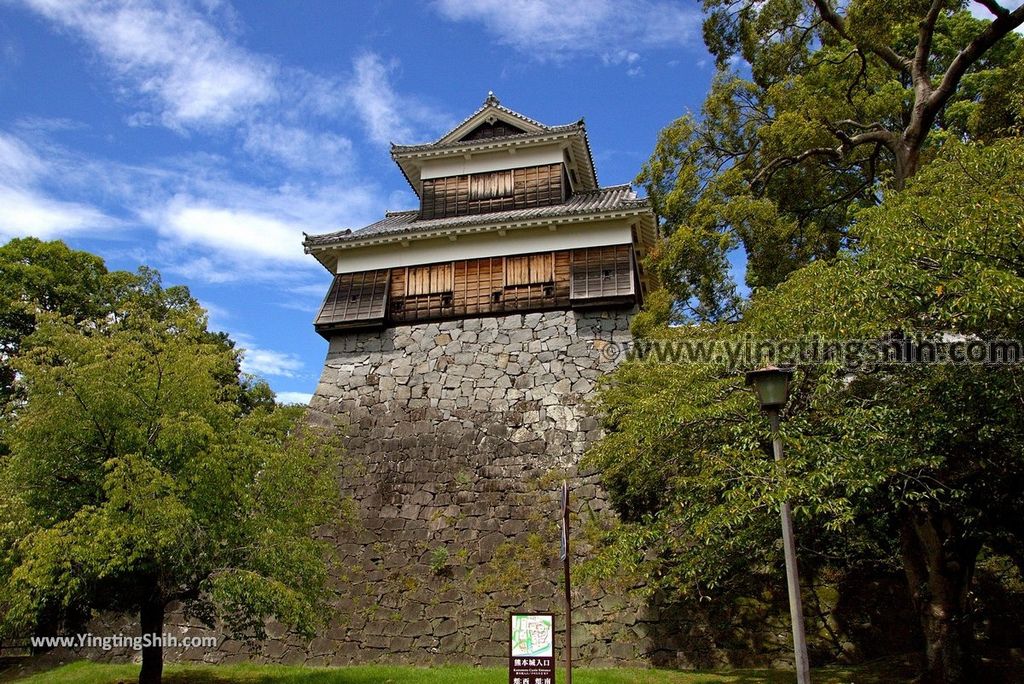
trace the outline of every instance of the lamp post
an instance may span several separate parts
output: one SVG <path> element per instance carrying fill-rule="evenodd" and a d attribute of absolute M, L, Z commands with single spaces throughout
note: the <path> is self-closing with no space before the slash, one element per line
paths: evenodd
<path fill-rule="evenodd" d="M 781 516 L 787 581 L 798 684 L 810 684 L 810 676 L 795 546 L 791 509 L 789 502 L 783 502 L 781 509 Z M 774 458 L 777 463 L 782 460 L 782 441 L 779 431 L 780 411 L 788 401 L 789 387 L 793 371 L 771 366 L 746 373 L 746 385 L 752 386 L 762 409 L 768 414 L 771 425 Z"/>

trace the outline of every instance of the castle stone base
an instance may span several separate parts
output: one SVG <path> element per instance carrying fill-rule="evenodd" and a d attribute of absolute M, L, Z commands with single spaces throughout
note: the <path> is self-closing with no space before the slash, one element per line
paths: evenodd
<path fill-rule="evenodd" d="M 378 660 L 449 661 L 494 664 L 504 662 L 509 611 L 553 611 L 561 617 L 563 592 L 559 556 L 558 499 L 562 478 L 570 479 L 575 513 L 607 515 L 607 503 L 592 477 L 581 476 L 576 467 L 585 449 L 599 436 L 598 424 L 584 406 L 599 378 L 615 367 L 606 343 L 628 341 L 629 312 L 584 313 L 560 311 L 394 327 L 380 332 L 347 334 L 333 339 L 311 410 L 313 421 L 339 420 L 345 425 L 350 473 L 341 484 L 358 512 L 357 530 L 336 540 L 343 564 L 337 579 L 338 602 L 330 631 L 312 653 L 322 652 L 325 662 Z M 578 595 L 574 644 L 579 658 L 592 663 L 630 661 L 643 656 L 633 645 L 638 614 L 617 597 L 590 595 L 584 590 Z"/>

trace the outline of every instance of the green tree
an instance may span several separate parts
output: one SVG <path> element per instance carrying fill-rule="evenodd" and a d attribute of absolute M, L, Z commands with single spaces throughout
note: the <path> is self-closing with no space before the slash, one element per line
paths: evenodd
<path fill-rule="evenodd" d="M 309 635 L 322 618 L 327 574 L 327 545 L 313 536 L 316 529 L 338 519 L 337 443 L 331 432 L 297 426 L 300 410 L 267 408 L 265 401 L 244 413 L 238 402 L 237 355 L 222 339 L 206 332 L 204 312 L 187 295 L 162 299 L 166 306 L 156 306 L 131 282 L 102 317 L 79 319 L 36 311 L 33 332 L 23 339 L 13 364 L 25 396 L 7 436 L 11 452 L 0 464 L 0 601 L 5 629 L 21 632 L 77 622 L 95 608 L 137 612 L 143 634 L 161 634 L 167 605 L 175 600 L 208 623 L 218 617 L 238 636 L 262 637 L 264 620 L 273 617 Z M 162 679 L 162 649 L 145 647 L 139 681 L 146 684 Z"/>
<path fill-rule="evenodd" d="M 899 189 L 930 158 L 933 148 L 947 138 L 990 140 L 1014 132 L 1022 123 L 1021 99 L 1016 89 L 1024 77 L 1024 40 L 1012 30 L 1024 23 L 1024 7 L 1008 11 L 993 0 L 982 3 L 992 12 L 993 20 L 975 19 L 960 2 L 941 0 L 905 2 L 854 0 L 834 6 L 827 0 L 708 0 L 704 39 L 721 67 L 704 104 L 701 120 L 686 115 L 665 129 L 637 179 L 646 189 L 669 237 L 652 264 L 677 301 L 676 315 L 695 320 L 734 320 L 740 316 L 740 300 L 729 272 L 728 256 L 741 248 L 747 256 L 746 282 L 751 289 L 774 286 L 796 269 L 818 258 L 829 258 L 850 246 L 848 231 L 855 209 L 876 204 L 886 182 Z"/>
<path fill-rule="evenodd" d="M 170 314 L 198 304 L 185 286 L 163 287 L 159 272 L 143 266 L 135 272 L 109 271 L 101 258 L 84 251 L 71 249 L 61 241 L 43 241 L 32 237 L 14 239 L 0 247 L 0 416 L 11 417 L 5 406 L 16 400 L 13 360 L 19 354 L 22 340 L 34 331 L 38 313 L 57 313 L 77 322 L 120 316 L 125 306 L 144 307 L 154 317 L 162 319 Z M 258 378 L 241 377 L 237 362 L 233 370 L 225 369 L 220 378 L 223 385 L 235 393 L 237 402 L 245 413 L 256 408 L 273 406 L 273 394 L 266 382 Z M 235 343 L 224 333 L 205 332 L 208 339 L 228 350 L 234 349 Z"/>
<path fill-rule="evenodd" d="M 98 317 L 105 308 L 97 296 L 108 273 L 102 259 L 86 252 L 71 250 L 62 241 L 44 242 L 34 238 L 14 239 L 0 247 L 0 406 L 13 398 L 14 370 L 8 361 L 18 354 L 22 339 L 35 329 L 35 310 L 60 312 L 77 320 Z"/>
<path fill-rule="evenodd" d="M 611 535 L 602 567 L 634 569 L 652 584 L 687 593 L 725 589 L 730 581 L 763 567 L 779 567 L 776 512 L 782 500 L 793 500 L 802 543 L 812 552 L 840 544 L 840 557 L 894 559 L 903 567 L 925 640 L 925 681 L 945 684 L 972 681 L 970 588 L 979 552 L 984 546 L 1009 555 L 1024 569 L 1024 417 L 1019 408 L 1024 399 L 1021 365 L 825 364 L 802 365 L 783 426 L 787 447 L 786 462 L 777 466 L 768 456 L 767 425 L 735 364 L 674 364 L 637 360 L 623 364 L 599 397 L 610 432 L 587 457 L 599 470 L 624 521 Z M 676 342 L 768 340 L 818 336 L 827 340 L 884 340 L 895 332 L 934 339 L 1023 339 L 1024 277 L 1024 142 L 1010 137 L 987 146 L 951 142 L 899 192 L 889 192 L 881 204 L 857 213 L 853 229 L 859 250 L 801 268 L 775 288 L 756 292 L 739 323 L 647 328 L 649 335 Z"/>

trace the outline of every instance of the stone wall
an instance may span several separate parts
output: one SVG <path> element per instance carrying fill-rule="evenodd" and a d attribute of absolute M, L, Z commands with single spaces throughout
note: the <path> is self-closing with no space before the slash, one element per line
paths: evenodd
<path fill-rule="evenodd" d="M 433 660 L 495 664 L 504 661 L 508 612 L 514 610 L 562 612 L 557 514 L 561 479 L 571 479 L 575 512 L 605 516 L 607 504 L 592 476 L 580 476 L 576 467 L 587 446 L 599 436 L 598 424 L 584 406 L 599 378 L 615 366 L 606 344 L 628 341 L 629 312 L 582 313 L 559 311 L 413 325 L 334 337 L 310 411 L 314 421 L 340 420 L 346 425 L 348 454 L 356 474 L 341 484 L 358 509 L 358 530 L 337 540 L 344 568 L 338 579 L 339 599 L 332 629 L 312 652 L 327 662 L 407 659 L 418 662 Z M 634 659 L 639 655 L 622 633 L 637 621 L 620 600 L 579 592 L 580 625 L 574 634 L 580 657 L 595 663 Z"/>

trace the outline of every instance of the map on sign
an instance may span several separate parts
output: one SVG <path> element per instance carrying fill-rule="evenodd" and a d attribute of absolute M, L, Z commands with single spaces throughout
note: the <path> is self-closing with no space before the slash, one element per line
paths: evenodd
<path fill-rule="evenodd" d="M 512 657 L 553 657 L 553 617 L 549 615 L 512 615 L 511 645 Z"/>

